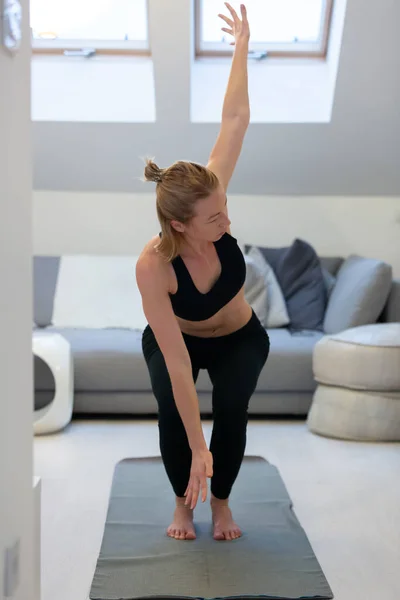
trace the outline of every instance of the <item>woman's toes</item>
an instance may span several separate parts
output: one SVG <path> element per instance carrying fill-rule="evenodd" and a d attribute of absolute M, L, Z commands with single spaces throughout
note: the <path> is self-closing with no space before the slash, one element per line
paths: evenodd
<path fill-rule="evenodd" d="M 215 529 L 214 534 L 214 539 L 219 540 L 225 540 L 224 535 L 221 530 Z"/>

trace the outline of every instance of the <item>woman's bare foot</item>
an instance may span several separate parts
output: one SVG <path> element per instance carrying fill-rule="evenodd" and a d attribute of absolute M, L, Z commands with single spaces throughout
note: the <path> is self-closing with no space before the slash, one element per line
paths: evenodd
<path fill-rule="evenodd" d="M 194 540 L 196 536 L 193 520 L 193 510 L 184 505 L 185 498 L 176 497 L 176 508 L 175 510 L 172 524 L 167 528 L 167 536 L 180 540 Z"/>
<path fill-rule="evenodd" d="M 213 536 L 215 540 L 232 540 L 241 537 L 242 533 L 238 525 L 234 522 L 231 511 L 228 505 L 228 499 L 222 500 L 215 498 L 215 496 L 211 495 L 211 505 L 214 530 Z"/>

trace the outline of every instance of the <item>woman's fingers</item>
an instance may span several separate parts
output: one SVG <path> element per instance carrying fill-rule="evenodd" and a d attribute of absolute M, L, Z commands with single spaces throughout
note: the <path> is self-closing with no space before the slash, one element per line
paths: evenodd
<path fill-rule="evenodd" d="M 196 507 L 200 492 L 203 503 L 207 497 L 207 481 L 206 476 L 200 477 L 196 477 L 192 480 L 190 482 L 186 492 L 185 493 L 185 505 L 190 507 L 192 510 Z"/>
<path fill-rule="evenodd" d="M 213 475 L 213 457 L 211 453 L 210 452 L 209 458 L 206 463 L 206 474 L 205 472 L 206 477 L 212 477 Z"/>
<path fill-rule="evenodd" d="M 203 479 L 202 477 L 202 502 L 205 502 L 207 497 L 207 480 L 205 476 Z"/>
<path fill-rule="evenodd" d="M 213 473 L 213 458 L 211 452 L 208 451 L 203 453 L 194 455 L 192 459 L 192 465 L 189 479 L 185 494 L 185 505 L 191 507 L 189 508 L 194 509 L 200 497 L 204 503 L 207 497 L 207 478 L 212 477 Z"/>
<path fill-rule="evenodd" d="M 185 501 L 185 505 L 191 507 L 192 502 L 194 493 L 193 476 L 191 476 L 189 480 L 187 491 L 186 499 Z"/>
<path fill-rule="evenodd" d="M 234 21 L 233 21 L 224 15 L 222 14 L 217 15 L 228 25 L 232 28 L 234 27 Z"/>
<path fill-rule="evenodd" d="M 191 504 L 191 508 L 194 509 L 197 503 L 199 493 L 200 485 L 198 480 L 196 479 L 194 484 L 193 485 L 193 492 Z"/>
<path fill-rule="evenodd" d="M 232 16 L 232 17 L 236 23 L 237 22 L 239 21 L 239 18 L 236 12 L 232 6 L 227 2 L 225 2 L 225 4 Z"/>
<path fill-rule="evenodd" d="M 188 489 L 186 493 L 185 494 L 185 506 L 190 505 L 192 493 L 190 487 L 188 487 Z"/>
<path fill-rule="evenodd" d="M 242 34 L 248 33 L 249 29 L 247 14 L 247 10 L 244 4 L 240 4 L 241 20 L 238 15 L 231 5 L 227 2 L 224 3 L 231 14 L 232 19 L 222 14 L 219 15 L 220 18 L 224 20 L 226 24 L 231 28 L 229 29 L 225 28 L 221 28 L 226 34 L 232 35 L 235 39 Z M 234 46 L 235 42 L 234 41 L 229 44 Z"/>
<path fill-rule="evenodd" d="M 195 500 L 194 507 L 196 504 L 198 499 L 200 494 L 201 494 L 201 498 L 202 502 L 205 502 L 207 498 L 208 485 L 207 484 L 207 477 L 204 473 L 199 479 L 198 484 L 195 490 Z"/>
<path fill-rule="evenodd" d="M 187 490 L 185 502 L 185 506 L 187 506 L 191 507 L 194 493 L 193 485 L 193 481 L 192 478 L 190 478 Z"/>

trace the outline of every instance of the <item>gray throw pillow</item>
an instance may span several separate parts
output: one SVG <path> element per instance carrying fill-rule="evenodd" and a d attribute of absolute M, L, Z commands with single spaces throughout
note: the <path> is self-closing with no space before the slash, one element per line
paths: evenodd
<path fill-rule="evenodd" d="M 322 269 L 327 271 L 335 277 L 341 265 L 343 264 L 344 260 L 342 257 L 334 256 L 319 256 L 320 261 Z"/>
<path fill-rule="evenodd" d="M 295 239 L 291 247 L 279 248 L 260 248 L 267 262 L 272 266 L 284 296 L 290 320 L 290 329 L 295 330 L 323 330 L 324 317 L 328 298 L 327 289 L 319 258 L 311 245 L 301 239 Z"/>
<path fill-rule="evenodd" d="M 327 293 L 328 298 L 329 298 L 336 282 L 336 277 L 329 272 L 324 266 L 322 269 L 325 285 L 326 285 Z"/>
<path fill-rule="evenodd" d="M 344 262 L 338 271 L 335 285 L 330 296 L 325 316 L 324 325 L 325 332 L 329 334 L 337 333 L 346 329 L 376 322 L 384 307 L 391 289 L 392 277 L 392 270 L 391 266 L 379 260 L 366 258 L 351 254 Z"/>

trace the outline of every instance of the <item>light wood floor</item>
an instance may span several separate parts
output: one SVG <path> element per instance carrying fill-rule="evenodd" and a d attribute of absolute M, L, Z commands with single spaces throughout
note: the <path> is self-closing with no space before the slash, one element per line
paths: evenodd
<path fill-rule="evenodd" d="M 311 434 L 303 421 L 249 421 L 246 454 L 259 455 L 278 467 L 294 504 L 294 510 L 307 535 L 337 600 L 400 600 L 400 444 L 373 444 L 336 441 Z M 121 420 L 74 421 L 62 434 L 34 438 L 34 473 L 42 477 L 42 600 L 87 600 L 102 538 L 113 470 L 119 459 L 159 454 L 157 421 Z M 211 433 L 211 421 L 204 421 L 204 428 L 208 441 Z"/>

